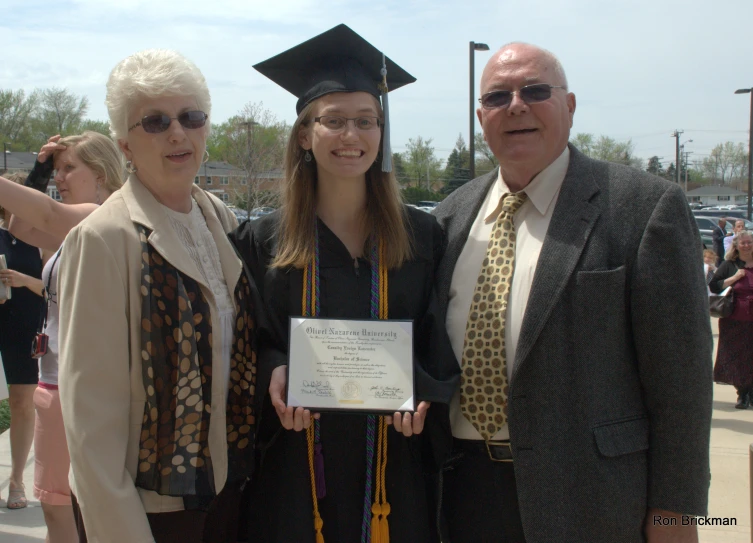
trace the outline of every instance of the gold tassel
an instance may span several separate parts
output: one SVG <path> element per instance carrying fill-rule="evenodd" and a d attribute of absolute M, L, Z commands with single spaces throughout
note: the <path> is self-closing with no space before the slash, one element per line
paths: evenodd
<path fill-rule="evenodd" d="M 387 431 L 388 427 L 385 417 L 380 417 L 379 421 L 375 501 L 372 507 L 373 516 L 372 521 L 372 543 L 389 543 L 389 526 L 387 518 L 392 510 L 386 498 L 387 437 Z M 387 319 L 389 314 L 388 307 L 388 272 L 385 263 L 385 248 L 384 243 L 380 241 L 379 246 L 380 258 L 379 281 L 380 297 L 379 319 Z"/>
<path fill-rule="evenodd" d="M 387 517 L 391 513 L 391 508 L 386 499 L 386 476 L 387 454 L 387 424 L 384 417 L 379 417 L 377 463 L 375 496 L 375 500 L 372 506 L 372 511 L 373 515 L 371 525 L 371 543 L 389 543 L 389 527 Z"/>
<path fill-rule="evenodd" d="M 314 521 L 315 530 L 316 534 L 315 535 L 316 543 L 325 543 L 322 531 L 323 526 L 323 522 L 317 511 Z"/>
<path fill-rule="evenodd" d="M 372 511 L 373 515 L 371 523 L 371 543 L 381 543 L 381 525 L 380 521 L 381 511 L 381 506 L 377 503 L 372 504 Z"/>
<path fill-rule="evenodd" d="M 381 521 L 380 519 L 380 524 L 381 538 L 380 543 L 389 543 L 389 529 L 387 517 L 390 511 L 390 507 L 388 503 L 386 503 L 382 506 L 383 514 Z"/>
<path fill-rule="evenodd" d="M 319 512 L 317 495 L 316 490 L 316 480 L 314 462 L 314 443 L 315 437 L 313 421 L 311 426 L 306 429 L 308 459 L 313 503 L 313 510 L 315 534 L 315 543 L 326 543 L 322 533 L 323 521 Z M 314 311 L 316 301 L 315 288 L 310 294 L 310 298 L 307 297 L 306 286 L 308 282 L 309 266 L 304 266 L 303 275 L 302 311 L 305 316 L 310 316 Z"/>
<path fill-rule="evenodd" d="M 387 456 L 387 424 L 385 418 L 381 416 L 381 432 L 380 441 L 384 443 L 381 456 L 382 466 L 380 471 L 381 479 L 381 509 L 382 517 L 380 521 L 380 526 L 381 538 L 380 543 L 389 543 L 389 527 L 387 518 L 391 511 L 391 507 L 386 498 L 386 478 Z"/>

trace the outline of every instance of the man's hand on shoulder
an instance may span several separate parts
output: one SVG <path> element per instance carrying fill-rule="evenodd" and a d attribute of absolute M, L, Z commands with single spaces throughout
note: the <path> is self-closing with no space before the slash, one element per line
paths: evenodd
<path fill-rule="evenodd" d="M 647 543 L 698 543 L 698 537 L 697 526 L 693 525 L 683 525 L 683 515 L 681 514 L 659 509 L 648 508 L 644 528 Z"/>

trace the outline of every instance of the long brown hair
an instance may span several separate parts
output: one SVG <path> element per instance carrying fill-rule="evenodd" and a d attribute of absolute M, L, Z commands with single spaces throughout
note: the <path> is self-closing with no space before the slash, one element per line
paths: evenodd
<path fill-rule="evenodd" d="M 310 123 L 315 101 L 303 109 L 293 125 L 285 154 L 285 165 L 281 196 L 282 204 L 278 236 L 279 240 L 277 254 L 271 265 L 280 268 L 288 267 L 303 268 L 310 262 L 314 255 L 315 240 L 316 198 L 318 181 L 316 163 L 303 160 L 305 152 L 299 144 L 299 131 Z M 412 256 L 411 237 L 407 230 L 408 223 L 399 187 L 394 174 L 381 171 L 381 150 L 377 158 L 365 175 L 366 179 L 367 199 L 365 218 L 366 229 L 383 241 L 385 252 L 385 263 L 388 269 L 398 268 Z"/>

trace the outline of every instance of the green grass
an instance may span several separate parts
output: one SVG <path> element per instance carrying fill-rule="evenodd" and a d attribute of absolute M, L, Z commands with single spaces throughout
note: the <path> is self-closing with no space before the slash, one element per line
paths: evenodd
<path fill-rule="evenodd" d="M 8 401 L 7 399 L 0 401 L 0 434 L 9 428 L 10 424 L 10 411 Z"/>

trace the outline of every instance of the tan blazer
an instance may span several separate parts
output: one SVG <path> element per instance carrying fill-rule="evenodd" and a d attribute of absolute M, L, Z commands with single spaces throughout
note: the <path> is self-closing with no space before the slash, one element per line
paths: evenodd
<path fill-rule="evenodd" d="M 162 206 L 134 175 L 127 183 L 67 236 L 61 256 L 58 286 L 60 314 L 59 386 L 63 415 L 71 460 L 71 487 L 81 507 L 88 539 L 92 543 L 137 543 L 154 541 L 145 513 L 183 510 L 182 498 L 161 496 L 135 487 L 141 426 L 146 395 L 143 387 L 140 344 L 141 326 L 141 247 L 135 222 L 153 231 L 147 240 L 169 263 L 198 282 L 209 304 L 213 322 L 219 322 L 216 300 L 201 274 L 176 235 Z M 226 231 L 237 227 L 237 219 L 217 198 L 194 186 L 191 193 L 202 210 L 218 248 L 222 269 L 229 291 L 233 293 L 242 271 L 242 265 L 226 236 Z M 215 380 L 212 384 L 212 410 L 209 439 L 217 493 L 222 489 L 227 475 L 225 408 L 228 384 Z M 213 375 L 224 375 L 222 368 L 230 362 L 222 359 L 220 341 L 213 344 Z"/>

